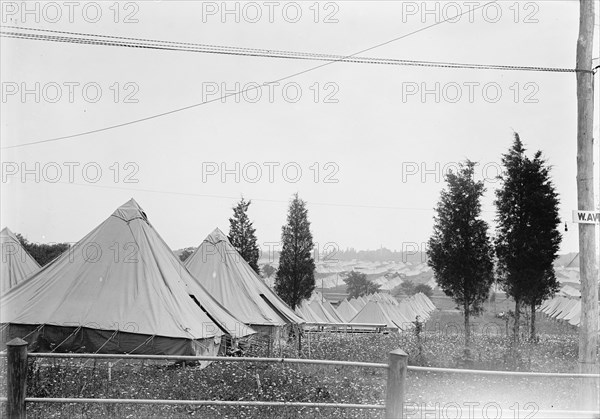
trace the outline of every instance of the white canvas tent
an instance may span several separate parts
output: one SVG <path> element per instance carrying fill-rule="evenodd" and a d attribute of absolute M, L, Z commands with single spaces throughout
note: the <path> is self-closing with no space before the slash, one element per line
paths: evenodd
<path fill-rule="evenodd" d="M 1 260 L 0 283 L 0 294 L 3 294 L 11 288 L 24 280 L 39 270 L 40 266 L 22 246 L 18 239 L 8 228 L 4 228 L 0 233 L 0 238 L 2 250 Z"/>
<path fill-rule="evenodd" d="M 300 305 L 296 307 L 296 313 L 304 319 L 308 323 L 322 323 L 327 322 L 321 318 L 312 310 L 310 306 L 305 299 Z"/>
<path fill-rule="evenodd" d="M 119 207 L 115 212 L 68 251 L 27 280 L 14 287 L 0 299 L 3 327 L 3 342 L 20 336 L 42 351 L 47 350 L 111 353 L 168 354 L 188 355 L 216 353 L 225 330 L 238 338 L 251 333 L 251 329 L 235 328 L 239 321 L 222 307 L 203 290 L 195 294 L 196 302 L 190 296 L 186 283 L 191 276 L 154 229 L 137 203 L 133 199 Z"/>
<path fill-rule="evenodd" d="M 337 311 L 333 305 L 328 301 L 323 301 L 322 305 L 326 311 L 330 314 L 332 318 L 334 318 L 336 322 L 341 323 L 346 323 L 347 321 L 342 318 Z"/>
<path fill-rule="evenodd" d="M 343 299 L 339 305 L 336 310 L 337 310 L 339 316 L 344 322 L 348 322 L 359 312 L 347 301 L 349 300 Z"/>
<path fill-rule="evenodd" d="M 416 316 L 419 316 L 422 321 L 426 320 L 430 317 L 429 314 L 429 308 L 420 300 L 416 296 L 411 296 L 408 300 L 408 304 L 412 307 L 414 312 L 415 312 Z"/>
<path fill-rule="evenodd" d="M 382 303 L 375 301 L 370 301 L 351 319 L 350 323 L 369 324 L 384 324 L 389 329 L 397 331 L 399 327 L 395 323 L 389 315 L 386 309 L 382 307 Z"/>
<path fill-rule="evenodd" d="M 366 304 L 361 298 L 352 298 L 349 302 L 357 311 L 357 312 L 361 310 Z"/>
<path fill-rule="evenodd" d="M 191 256 L 185 261 L 185 265 L 192 275 L 196 283 L 200 284 L 218 301 L 238 318 L 259 332 L 276 338 L 281 335 L 283 329 L 294 324 L 300 324 L 305 322 L 285 304 L 259 277 L 231 244 L 226 236 L 217 228 L 210 234 L 206 238 Z M 189 283 L 190 288 L 194 287 L 194 283 Z"/>
<path fill-rule="evenodd" d="M 323 305 L 319 299 L 313 299 L 309 304 L 309 306 L 312 310 L 321 319 L 323 323 L 339 323 L 339 320 L 329 313 Z"/>
<path fill-rule="evenodd" d="M 399 328 L 403 330 L 407 330 L 413 328 L 414 324 L 401 312 L 398 305 L 388 304 L 382 304 L 382 306 L 387 312 L 390 317 Z"/>
<path fill-rule="evenodd" d="M 427 308 L 429 312 L 434 311 L 436 308 L 432 301 L 424 294 L 420 292 L 416 294 L 415 293 L 415 298 L 421 301 L 426 308 Z"/>
<path fill-rule="evenodd" d="M 580 298 L 571 298 L 558 295 L 553 298 L 543 302 L 538 309 L 538 311 L 558 321 L 567 322 L 574 326 L 579 326 L 581 321 L 581 302 Z"/>

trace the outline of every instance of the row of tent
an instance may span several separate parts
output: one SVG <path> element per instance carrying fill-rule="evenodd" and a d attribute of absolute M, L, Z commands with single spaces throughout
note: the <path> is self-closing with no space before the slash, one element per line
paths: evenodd
<path fill-rule="evenodd" d="M 348 300 L 344 298 L 336 308 L 329 302 L 320 298 L 318 293 L 310 300 L 304 302 L 295 311 L 309 323 L 316 325 L 322 324 L 331 326 L 340 325 L 383 325 L 386 329 L 399 330 L 405 330 L 413 327 L 417 318 L 422 322 L 427 320 L 436 308 L 429 298 L 423 294 L 419 293 L 406 299 L 399 301 L 388 294 L 382 293 L 377 293 Z"/>
<path fill-rule="evenodd" d="M 351 323 L 374 323 L 385 324 L 388 329 L 397 330 L 406 330 L 412 328 L 417 320 L 420 322 L 424 322 L 428 320 L 431 312 L 435 310 L 435 306 L 428 297 L 421 293 L 419 293 L 402 300 L 385 301 L 376 297 L 360 297 L 354 301 L 350 300 L 347 305 L 342 301 L 339 308 L 349 319 L 348 314 L 352 314 L 352 309 L 356 310 L 356 314 L 348 320 Z"/>
<path fill-rule="evenodd" d="M 349 301 L 344 300 L 337 309 L 321 298 L 312 298 L 294 311 L 281 300 L 250 267 L 219 229 L 215 229 L 182 264 L 153 227 L 141 207 L 132 199 L 120 207 L 103 222 L 68 250 L 42 269 L 21 245 L 17 237 L 7 229 L 2 230 L 2 268 L 0 300 L 1 342 L 5 343 L 15 337 L 26 339 L 32 350 L 43 351 L 191 355 L 214 355 L 222 348 L 221 341 L 245 339 L 258 333 L 273 339 L 284 337 L 293 327 L 307 323 L 377 323 L 393 328 L 414 321 L 418 315 L 424 320 L 435 307 L 422 293 L 400 303 L 388 294 L 379 293 Z"/>
<path fill-rule="evenodd" d="M 544 301 L 538 309 L 538 311 L 545 314 L 551 318 L 563 321 L 575 326 L 579 326 L 581 318 L 581 300 L 560 296 Z"/>
<path fill-rule="evenodd" d="M 17 238 L 6 228 L 2 235 L 2 291 L 0 299 L 2 343 L 17 337 L 25 339 L 33 350 L 50 350 L 104 353 L 138 353 L 143 354 L 210 355 L 218 353 L 223 336 L 241 340 L 259 332 L 273 337 L 305 321 L 286 305 L 254 272 L 231 245 L 224 234 L 217 229 L 207 237 L 183 265 L 152 226 L 142 208 L 132 199 L 120 207 L 102 223 L 67 251 L 43 268 L 39 267 L 20 245 Z"/>

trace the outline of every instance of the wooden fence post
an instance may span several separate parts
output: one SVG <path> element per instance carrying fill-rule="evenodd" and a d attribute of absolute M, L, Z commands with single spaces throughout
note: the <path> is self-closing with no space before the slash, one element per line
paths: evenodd
<path fill-rule="evenodd" d="M 270 329 L 268 336 L 268 340 L 267 344 L 268 348 L 268 357 L 271 357 L 272 342 L 273 338 L 274 340 L 272 332 Z"/>
<path fill-rule="evenodd" d="M 27 342 L 19 338 L 15 338 L 6 344 L 7 348 L 7 411 L 9 419 L 22 419 L 26 418 L 26 409 L 25 404 L 27 373 Z"/>
<path fill-rule="evenodd" d="M 301 358 L 302 346 L 302 339 L 301 341 L 302 330 L 301 326 L 298 326 L 298 334 L 297 332 L 298 338 L 298 357 Z"/>
<path fill-rule="evenodd" d="M 386 410 L 385 419 L 400 419 L 404 418 L 404 411 L 405 385 L 407 370 L 408 356 L 402 349 L 397 349 L 389 353 L 388 371 L 386 395 Z"/>

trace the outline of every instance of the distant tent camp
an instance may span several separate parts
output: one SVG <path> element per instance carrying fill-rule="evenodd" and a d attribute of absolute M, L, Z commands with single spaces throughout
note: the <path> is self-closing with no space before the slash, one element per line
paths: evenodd
<path fill-rule="evenodd" d="M 369 301 L 353 319 L 351 319 L 350 323 L 370 324 L 384 324 L 388 328 L 397 331 L 399 327 L 395 323 L 390 317 L 386 310 L 382 307 L 382 303 L 375 301 Z"/>
<path fill-rule="evenodd" d="M 557 296 L 545 301 L 538 309 L 538 311 L 543 313 L 556 320 L 566 322 L 574 326 L 579 326 L 581 319 L 581 300 L 578 298 L 569 298 L 561 296 Z"/>
<path fill-rule="evenodd" d="M 231 244 L 226 236 L 217 228 L 205 239 L 192 255 L 185 261 L 185 265 L 197 283 L 201 284 L 212 296 L 244 323 L 249 325 L 257 331 L 275 338 L 287 330 L 289 325 L 304 323 L 303 319 L 294 313 L 259 277 Z M 195 286 L 191 282 L 190 289 Z"/>
<path fill-rule="evenodd" d="M 329 301 L 324 301 L 322 304 L 326 311 L 334 318 L 336 322 L 341 323 L 346 323 L 347 321 L 342 318 L 337 311 Z"/>
<path fill-rule="evenodd" d="M 560 302 L 564 297 L 556 297 L 550 300 L 546 300 L 541 306 L 539 310 L 545 314 L 549 315 L 558 305 Z"/>
<path fill-rule="evenodd" d="M 579 326 L 581 321 L 581 298 L 566 297 L 558 295 L 550 299 L 544 301 L 537 310 L 542 313 L 555 320 L 575 326 Z"/>
<path fill-rule="evenodd" d="M 344 322 L 348 322 L 359 312 L 347 301 L 349 300 L 343 299 L 337 308 L 338 315 L 342 318 Z"/>
<path fill-rule="evenodd" d="M 412 295 L 408 300 L 408 302 L 414 310 L 415 314 L 421 318 L 421 320 L 425 320 L 430 317 L 429 313 L 429 309 L 421 299 L 416 296 L 418 295 Z"/>
<path fill-rule="evenodd" d="M 190 275 L 148 221 L 147 216 L 133 199 L 119 207 L 115 212 L 68 251 L 27 280 L 14 287 L 0 299 L 3 325 L 3 343 L 15 337 L 24 337 L 37 350 L 41 351 L 188 355 L 217 353 L 223 333 L 227 332 L 239 337 L 249 334 L 252 330 L 232 330 L 239 321 L 223 308 L 205 292 L 194 301 L 186 287 L 186 281 Z"/>
<path fill-rule="evenodd" d="M 436 308 L 431 299 L 424 294 L 420 292 L 420 293 L 415 294 L 415 298 L 419 299 L 427 308 L 431 311 L 435 310 Z"/>
<path fill-rule="evenodd" d="M 350 300 L 349 299 L 349 303 L 356 309 L 354 310 L 360 311 L 366 304 L 366 302 L 359 297 L 360 298 L 354 298 Z"/>
<path fill-rule="evenodd" d="M 296 311 L 301 317 L 305 319 L 307 323 L 312 323 L 317 326 L 334 326 L 338 324 L 345 323 L 347 322 L 341 318 L 334 307 L 328 301 L 324 299 L 322 294 L 318 291 L 314 291 L 310 298 L 302 301 L 300 305 L 296 307 Z"/>
<path fill-rule="evenodd" d="M 368 295 L 347 301 L 343 300 L 338 308 L 338 313 L 347 313 L 356 310 L 359 312 L 350 319 L 350 323 L 357 323 L 359 318 L 361 323 L 377 323 L 377 321 L 385 320 L 380 313 L 381 310 L 393 323 L 398 328 L 402 330 L 408 330 L 415 326 L 414 322 L 419 318 L 422 323 L 429 319 L 431 313 L 436 307 L 426 295 L 419 293 L 400 301 L 388 294 L 379 292 Z M 365 301 L 369 301 L 366 305 L 361 307 L 361 304 Z"/>
<path fill-rule="evenodd" d="M 405 330 L 411 329 L 414 325 L 399 309 L 399 305 L 387 304 L 382 304 L 382 306 L 387 312 L 390 317 L 394 322 L 400 329 Z"/>
<path fill-rule="evenodd" d="M 4 294 L 11 288 L 24 280 L 36 272 L 40 270 L 40 266 L 23 247 L 16 236 L 8 228 L 4 228 L 0 233 L 0 238 L 2 247 L 0 281 L 0 294 Z"/>
<path fill-rule="evenodd" d="M 565 285 L 560 289 L 559 293 L 566 296 L 570 298 L 577 298 L 581 297 L 581 292 L 572 286 L 570 285 Z"/>
<path fill-rule="evenodd" d="M 320 317 L 312 310 L 310 306 L 305 299 L 301 304 L 296 307 L 296 313 L 304 319 L 308 323 L 324 323 L 327 321 Z"/>
<path fill-rule="evenodd" d="M 332 315 L 327 311 L 323 305 L 320 300 L 314 299 L 309 304 L 309 305 L 313 312 L 317 314 L 317 316 L 321 319 L 323 323 L 339 323 L 339 320 Z"/>
<path fill-rule="evenodd" d="M 555 315 L 556 319 L 561 320 L 570 312 L 577 303 L 579 301 L 572 299 L 566 303 L 560 311 L 560 312 Z"/>
<path fill-rule="evenodd" d="M 552 312 L 550 313 L 551 317 L 555 318 L 559 316 L 570 302 L 571 300 L 568 298 L 561 298 L 560 302 Z"/>

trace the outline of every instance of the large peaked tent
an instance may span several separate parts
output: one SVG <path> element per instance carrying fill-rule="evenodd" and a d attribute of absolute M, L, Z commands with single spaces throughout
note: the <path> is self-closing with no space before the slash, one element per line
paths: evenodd
<path fill-rule="evenodd" d="M 9 324 L 3 330 L 4 342 L 14 337 L 22 337 L 40 350 L 49 350 L 109 353 L 172 354 L 216 354 L 225 328 L 235 328 L 236 319 L 206 293 L 193 301 L 186 286 L 186 281 L 190 275 L 148 221 L 147 216 L 133 199 L 120 207 L 107 219 L 52 263 L 2 296 L 0 303 L 3 324 Z"/>
<path fill-rule="evenodd" d="M 304 323 L 303 319 L 296 315 L 258 276 L 232 245 L 220 229 L 216 228 L 186 260 L 185 265 L 195 279 L 200 284 L 218 301 L 242 321 L 258 331 L 276 337 L 286 325 Z M 193 289 L 194 284 L 187 284 Z"/>
<path fill-rule="evenodd" d="M 36 272 L 40 270 L 40 266 L 22 246 L 18 239 L 8 228 L 4 228 L 0 233 L 0 238 L 2 249 L 0 279 L 0 294 L 3 294 L 11 288 L 24 280 Z"/>

